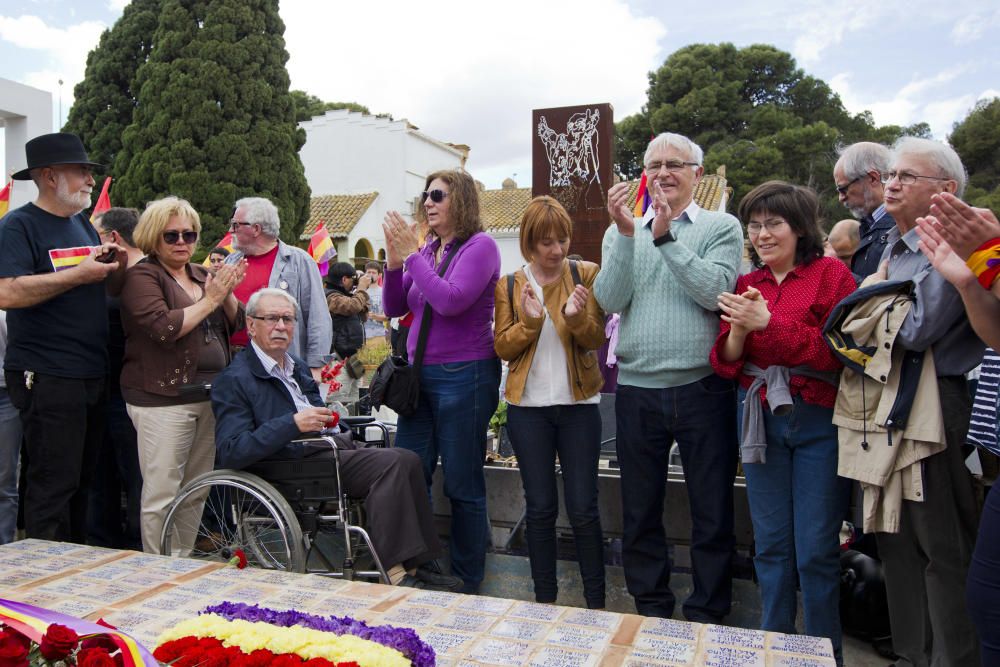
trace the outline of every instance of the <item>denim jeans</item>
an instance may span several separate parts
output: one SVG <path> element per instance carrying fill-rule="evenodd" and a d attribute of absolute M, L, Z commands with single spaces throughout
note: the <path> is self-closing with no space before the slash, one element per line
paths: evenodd
<path fill-rule="evenodd" d="M 767 443 L 765 464 L 743 464 L 755 540 L 755 564 L 762 600 L 761 630 L 794 634 L 797 608 L 796 573 L 801 591 L 806 635 L 830 637 L 839 664 L 841 655 L 839 536 L 844 508 L 850 487 L 849 482 L 837 475 L 838 454 L 837 427 L 832 424 L 833 409 L 805 403 L 795 396 L 793 409 L 786 415 L 776 416 L 765 406 L 764 415 Z M 739 389 L 739 420 L 741 424 L 745 390 Z"/>
<path fill-rule="evenodd" d="M 559 511 L 555 467 L 557 454 L 562 476 L 566 510 L 573 532 L 586 603 L 589 608 L 603 608 L 605 604 L 605 578 L 603 554 L 603 539 L 598 502 L 598 463 L 600 452 L 601 420 L 598 404 L 588 405 L 558 405 L 542 407 L 508 406 L 508 430 L 517 459 L 525 494 L 526 512 L 526 534 L 536 601 L 546 603 L 555 602 L 557 597 L 556 561 L 557 557 L 555 526 Z"/>
<path fill-rule="evenodd" d="M 429 490 L 439 457 L 443 468 L 444 494 L 451 502 L 451 530 L 449 550 L 452 573 L 465 582 L 464 592 L 476 593 L 484 577 L 489 530 L 483 469 L 488 423 L 497 407 L 499 398 L 500 364 L 497 358 L 483 360 L 426 365 L 421 368 L 420 398 L 417 412 L 410 417 L 399 416 L 395 445 L 415 452 L 421 459 Z"/>
<path fill-rule="evenodd" d="M 22 438 L 22 428 L 19 413 L 10 400 L 5 386 L 0 391 L 0 545 L 14 541 L 18 508 L 18 464 Z"/>
<path fill-rule="evenodd" d="M 692 521 L 691 550 L 693 590 L 682 608 L 688 621 L 717 622 L 730 612 L 732 595 L 732 558 L 735 550 L 733 489 L 737 463 L 735 399 L 734 384 L 713 374 L 689 384 L 669 388 L 651 389 L 619 384 L 615 403 L 618 453 L 621 471 L 621 490 L 624 522 L 623 563 L 628 592 L 634 597 L 637 611 L 645 616 L 671 617 L 676 601 L 669 585 L 671 571 L 663 516 L 670 447 L 676 438 L 681 455 Z"/>

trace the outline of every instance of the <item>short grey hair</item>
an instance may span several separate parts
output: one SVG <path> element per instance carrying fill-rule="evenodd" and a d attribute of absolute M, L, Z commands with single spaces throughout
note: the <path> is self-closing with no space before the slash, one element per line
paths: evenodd
<path fill-rule="evenodd" d="M 647 147 L 643 159 L 643 165 L 648 164 L 652 154 L 657 151 L 671 146 L 686 153 L 689 161 L 702 165 L 704 153 L 701 147 L 683 135 L 668 132 L 664 132 L 652 139 Z"/>
<path fill-rule="evenodd" d="M 265 297 L 278 297 L 283 298 L 292 305 L 297 314 L 299 311 L 298 301 L 289 293 L 281 289 L 267 287 L 259 290 L 251 295 L 246 304 L 245 308 L 247 316 L 256 316 L 258 312 L 259 301 Z"/>
<path fill-rule="evenodd" d="M 272 238 L 278 238 L 280 233 L 280 221 L 278 208 L 268 199 L 259 197 L 249 197 L 238 200 L 235 204 L 235 209 L 245 209 L 246 222 L 259 225 L 264 234 Z"/>
<path fill-rule="evenodd" d="M 892 158 L 893 164 L 904 154 L 923 156 L 930 161 L 936 168 L 942 177 L 956 181 L 957 185 L 955 196 L 960 198 L 963 194 L 967 181 L 967 173 L 956 151 L 945 143 L 939 141 L 907 136 L 901 138 L 894 144 Z"/>
<path fill-rule="evenodd" d="M 839 152 L 839 158 L 834 168 L 840 167 L 844 173 L 844 177 L 850 181 L 860 178 L 869 172 L 873 170 L 883 175 L 889 170 L 892 154 L 888 147 L 874 142 L 858 142 L 842 148 Z"/>

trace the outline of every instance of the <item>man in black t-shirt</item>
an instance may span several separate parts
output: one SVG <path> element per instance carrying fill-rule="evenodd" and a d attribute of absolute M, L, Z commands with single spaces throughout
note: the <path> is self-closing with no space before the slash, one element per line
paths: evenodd
<path fill-rule="evenodd" d="M 38 137 L 25 144 L 28 167 L 12 175 L 15 180 L 33 180 L 38 190 L 37 200 L 9 212 L 0 222 L 0 308 L 7 310 L 8 344 L 3 370 L 11 401 L 20 411 L 28 457 L 24 514 L 27 537 L 83 543 L 86 536 L 87 493 L 95 456 L 103 432 L 108 333 L 104 286 L 117 293 L 124 276 L 124 254 L 117 244 L 102 241 L 82 211 L 90 206 L 94 180 L 90 169 L 101 166 L 90 161 L 78 136 L 57 132 Z"/>

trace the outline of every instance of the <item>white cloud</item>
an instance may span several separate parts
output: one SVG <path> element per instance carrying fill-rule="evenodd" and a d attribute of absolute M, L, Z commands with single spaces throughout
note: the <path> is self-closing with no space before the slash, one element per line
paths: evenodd
<path fill-rule="evenodd" d="M 130 0 L 107 0 L 107 7 L 110 11 L 115 12 L 119 12 L 123 10 L 130 2 Z"/>
<path fill-rule="evenodd" d="M 305 0 L 286 0 L 281 7 L 291 59 L 288 64 L 292 85 L 326 100 L 351 101 L 409 120 L 435 139 L 471 145 L 469 171 L 510 165 L 524 184 L 530 176 L 531 109 L 587 103 L 612 102 L 618 119 L 639 110 L 646 100 L 647 72 L 658 65 L 659 43 L 667 32 L 661 20 L 637 16 L 623 0 L 580 0 L 572 3 L 519 0 L 485 5 L 449 0 L 430 5 L 401 1 L 380 4 L 378 13 L 393 20 L 374 20 L 370 6 L 360 3 L 316 3 Z"/>
<path fill-rule="evenodd" d="M 978 40 L 989 30 L 1000 25 L 1000 10 L 996 10 L 992 15 L 985 15 L 977 12 L 966 15 L 957 21 L 952 28 L 950 35 L 954 43 L 962 45 Z"/>
<path fill-rule="evenodd" d="M 778 20 L 787 20 L 791 30 L 798 34 L 794 42 L 792 52 L 801 66 L 805 66 L 817 64 L 822 58 L 824 51 L 843 42 L 847 34 L 864 30 L 874 30 L 882 16 L 893 9 L 886 2 L 870 3 L 822 2 L 803 10 L 797 10 Z"/>

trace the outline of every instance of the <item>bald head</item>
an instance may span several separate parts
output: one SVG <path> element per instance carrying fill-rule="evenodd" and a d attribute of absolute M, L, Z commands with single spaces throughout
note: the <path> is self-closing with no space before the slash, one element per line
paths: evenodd
<path fill-rule="evenodd" d="M 839 259 L 849 266 L 852 258 L 861 241 L 859 232 L 860 224 L 858 220 L 852 219 L 844 219 L 835 224 L 828 235 L 825 254 Z"/>

